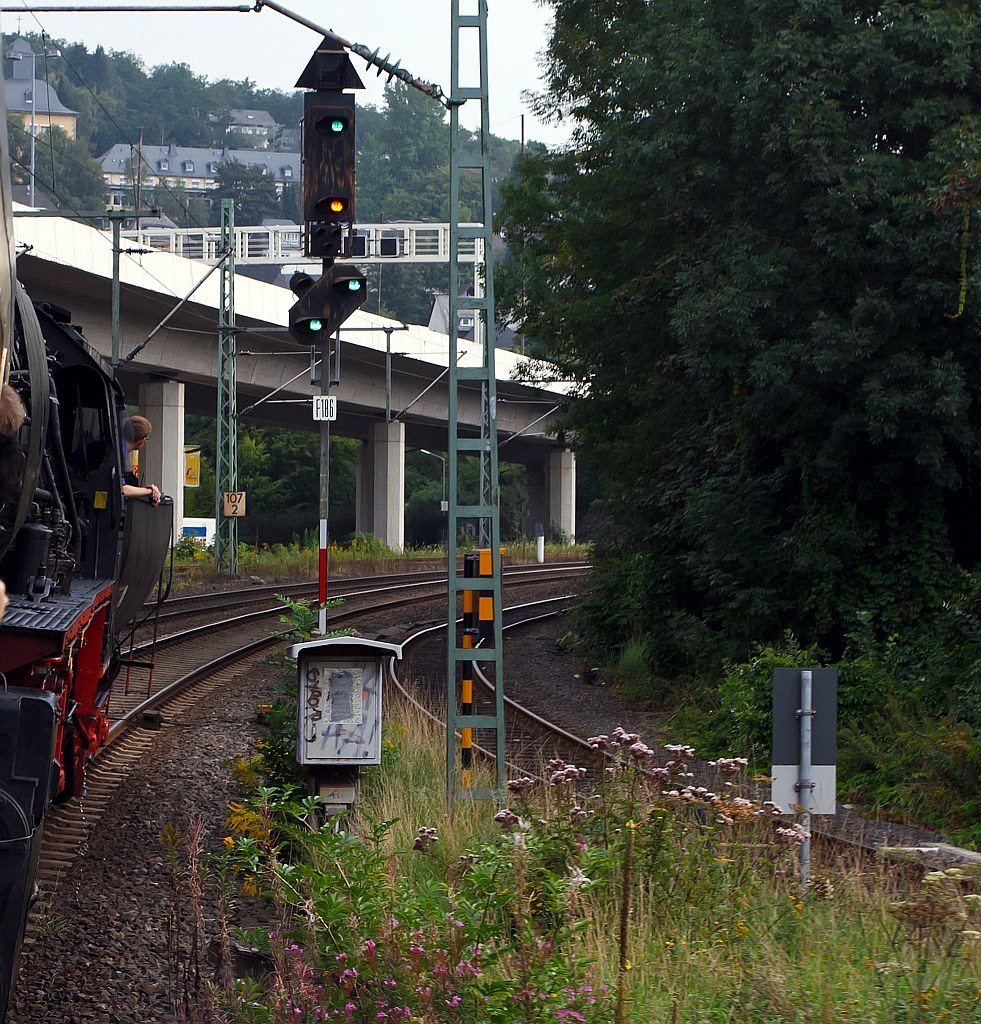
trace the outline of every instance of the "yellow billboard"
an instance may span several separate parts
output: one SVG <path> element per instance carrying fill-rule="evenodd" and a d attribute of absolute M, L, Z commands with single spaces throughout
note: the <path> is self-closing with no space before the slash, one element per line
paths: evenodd
<path fill-rule="evenodd" d="M 200 484 L 200 454 L 201 450 L 200 446 L 185 446 L 184 453 L 184 487 L 198 487 Z"/>

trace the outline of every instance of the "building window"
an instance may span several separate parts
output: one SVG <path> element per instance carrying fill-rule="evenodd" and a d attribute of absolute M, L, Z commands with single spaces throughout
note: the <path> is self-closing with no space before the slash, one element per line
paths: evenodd
<path fill-rule="evenodd" d="M 184 165 L 184 169 L 186 173 L 194 173 L 194 165 L 193 161 L 187 160 Z"/>
<path fill-rule="evenodd" d="M 165 159 L 161 159 L 159 163 L 159 169 L 162 171 L 169 171 L 169 161 Z"/>
<path fill-rule="evenodd" d="M 291 166 L 287 166 L 283 168 L 282 174 L 284 179 L 291 179 L 293 176 L 293 171 Z"/>

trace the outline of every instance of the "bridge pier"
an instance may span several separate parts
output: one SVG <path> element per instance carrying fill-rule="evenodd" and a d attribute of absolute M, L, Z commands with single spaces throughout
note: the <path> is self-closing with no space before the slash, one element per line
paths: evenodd
<path fill-rule="evenodd" d="M 184 384 L 175 380 L 139 384 L 139 412 L 151 422 L 152 430 L 146 444 L 140 453 L 140 478 L 147 484 L 156 484 L 162 492 L 171 496 L 173 500 L 174 541 L 180 538 L 183 523 L 184 473 L 184 415 L 185 411 Z"/>
<path fill-rule="evenodd" d="M 568 449 L 551 449 L 542 463 L 528 465 L 526 471 L 526 483 L 529 495 L 529 507 L 523 519 L 522 530 L 528 538 L 534 536 L 536 523 L 542 523 L 547 538 L 553 525 L 560 528 L 570 541 L 574 541 L 576 528 L 576 465 L 574 453 Z"/>
<path fill-rule="evenodd" d="M 356 530 L 363 533 L 371 533 L 394 551 L 401 551 L 404 546 L 404 483 L 405 425 L 401 422 L 371 424 L 369 439 L 358 448 L 356 458 Z"/>

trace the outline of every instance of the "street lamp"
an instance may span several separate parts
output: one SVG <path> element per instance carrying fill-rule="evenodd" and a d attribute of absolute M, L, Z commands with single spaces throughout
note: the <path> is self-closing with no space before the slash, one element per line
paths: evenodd
<path fill-rule="evenodd" d="M 30 133 L 31 141 L 30 164 L 29 203 L 32 208 L 35 204 L 36 180 L 35 170 L 36 164 L 36 60 L 37 54 L 32 50 L 30 55 L 32 64 L 31 87 L 31 116 Z M 6 55 L 9 60 L 24 60 L 24 54 L 9 51 Z M 48 58 L 53 58 L 61 56 L 60 51 L 44 51 L 43 57 Z M 48 131 L 51 127 L 49 114 Z"/>
<path fill-rule="evenodd" d="M 420 448 L 418 451 L 439 459 L 442 464 L 442 494 L 441 511 L 445 512 L 448 511 L 448 506 L 446 490 L 446 482 L 447 458 L 443 456 L 425 449 Z"/>

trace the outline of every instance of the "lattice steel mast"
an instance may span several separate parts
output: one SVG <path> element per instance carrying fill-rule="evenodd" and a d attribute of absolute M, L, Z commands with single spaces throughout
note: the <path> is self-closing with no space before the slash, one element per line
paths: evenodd
<path fill-rule="evenodd" d="M 228 576 L 239 576 L 238 555 L 237 518 L 224 516 L 224 493 L 237 491 L 237 396 L 236 373 L 236 333 L 234 295 L 235 260 L 234 255 L 234 200 L 221 199 L 221 248 L 224 259 L 220 266 L 220 288 L 217 385 L 216 472 L 215 514 L 216 524 L 214 547 L 216 565 L 219 569 L 226 563 Z"/>
<path fill-rule="evenodd" d="M 502 639 L 502 596 L 496 408 L 495 329 L 492 253 L 492 214 L 486 0 L 478 0 L 476 15 L 460 14 L 460 0 L 451 0 L 451 81 L 449 102 L 451 139 L 450 196 L 449 337 L 448 549 L 447 794 L 451 811 L 455 800 L 493 800 L 503 804 L 506 785 Z M 495 731 L 496 779 L 493 787 L 471 787 L 470 765 L 474 729 Z M 474 272 L 474 296 L 460 296 L 459 240 L 472 238 L 484 244 L 484 281 Z M 475 309 L 475 339 L 481 342 L 482 360 L 478 367 L 458 367 L 458 311 L 462 308 Z M 460 388 L 480 386 L 482 417 L 480 438 L 457 436 Z M 479 171 L 483 209 L 477 225 L 460 225 L 460 171 Z M 479 156 L 466 158 L 461 151 L 459 114 L 462 104 L 472 100 L 480 103 Z M 468 562 L 469 577 L 456 577 L 457 532 L 466 521 L 476 522 L 481 548 L 480 558 Z M 461 86 L 461 32 L 477 30 L 479 38 L 479 85 Z M 474 714 L 473 683 L 476 667 L 493 668 L 493 713 Z M 460 502 L 460 458 L 480 458 L 479 491 L 476 505 Z M 465 621 L 462 641 L 454 624 L 458 616 L 458 594 L 462 592 Z M 458 777 L 456 732 L 460 731 L 462 770 Z"/>

